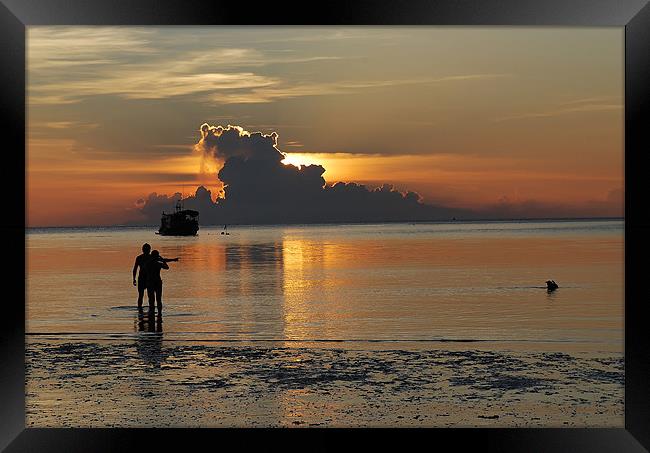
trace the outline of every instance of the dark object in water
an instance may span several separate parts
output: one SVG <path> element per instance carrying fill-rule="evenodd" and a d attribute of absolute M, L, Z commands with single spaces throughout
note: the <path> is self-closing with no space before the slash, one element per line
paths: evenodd
<path fill-rule="evenodd" d="M 558 284 L 554 281 L 552 280 L 548 280 L 550 281 L 546 281 L 547 287 L 547 291 L 551 292 L 559 288 Z"/>
<path fill-rule="evenodd" d="M 176 205 L 175 212 L 170 214 L 162 213 L 161 224 L 158 234 L 162 235 L 179 236 L 195 236 L 199 229 L 198 219 L 199 217 L 199 212 L 192 210 L 183 210 L 179 200 Z"/>

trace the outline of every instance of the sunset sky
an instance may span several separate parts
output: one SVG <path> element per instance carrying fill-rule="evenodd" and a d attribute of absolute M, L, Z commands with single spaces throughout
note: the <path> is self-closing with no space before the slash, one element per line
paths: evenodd
<path fill-rule="evenodd" d="M 277 148 L 287 154 L 286 163 L 323 165 L 327 184 L 352 181 L 374 187 L 386 183 L 419 193 L 425 202 L 486 212 L 515 212 L 524 217 L 623 216 L 623 49 L 624 28 L 432 27 L 28 27 L 27 40 L 27 226 L 107 225 L 139 220 L 136 201 L 151 194 L 193 193 L 199 184 L 218 192 L 217 167 L 201 168 L 201 156 L 193 151 L 201 125 L 238 125 L 251 132 L 278 133 Z"/>

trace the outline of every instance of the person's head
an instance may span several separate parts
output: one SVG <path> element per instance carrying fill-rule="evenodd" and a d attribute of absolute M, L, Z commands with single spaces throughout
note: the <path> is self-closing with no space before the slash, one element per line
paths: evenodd
<path fill-rule="evenodd" d="M 144 254 L 149 254 L 151 250 L 151 246 L 147 243 L 146 243 L 142 245 L 142 250 Z"/>
<path fill-rule="evenodd" d="M 152 258 L 154 258 L 154 259 L 159 257 L 160 255 L 158 250 L 153 250 L 151 253 Z"/>

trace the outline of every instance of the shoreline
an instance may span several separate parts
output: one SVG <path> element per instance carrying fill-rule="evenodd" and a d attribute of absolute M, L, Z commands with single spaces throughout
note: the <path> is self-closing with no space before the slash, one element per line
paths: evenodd
<path fill-rule="evenodd" d="M 426 339 L 385 338 L 369 339 L 334 339 L 262 338 L 241 338 L 236 335 L 224 337 L 220 334 L 207 332 L 198 337 L 196 332 L 155 332 L 34 332 L 26 333 L 26 340 L 33 342 L 48 342 L 53 344 L 78 342 L 95 343 L 125 343 L 160 336 L 166 344 L 189 344 L 210 347 L 244 347 L 310 349 L 337 349 L 377 351 L 388 350 L 465 350 L 469 349 L 492 352 L 545 352 L 551 349 L 556 352 L 584 355 L 623 355 L 623 340 L 618 341 L 562 339 L 491 339 L 438 338 Z"/>

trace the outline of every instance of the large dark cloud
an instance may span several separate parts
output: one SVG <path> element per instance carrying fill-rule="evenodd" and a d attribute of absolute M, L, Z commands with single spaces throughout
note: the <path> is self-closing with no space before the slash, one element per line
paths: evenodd
<path fill-rule="evenodd" d="M 322 176 L 326 169 L 319 165 L 306 165 L 298 167 L 281 163 L 285 156 L 277 147 L 277 134 L 250 133 L 237 126 L 210 126 L 204 123 L 201 127 L 201 138 L 195 147 L 205 158 L 216 161 L 220 167 L 218 178 L 224 186 L 224 196 L 213 201 L 210 191 L 201 186 L 194 195 L 185 199 L 185 207 L 199 210 L 202 224 L 317 223 L 448 220 L 454 217 L 468 216 L 467 211 L 424 204 L 419 194 L 409 191 L 403 194 L 387 183 L 374 189 L 359 184 L 341 182 L 328 186 Z M 152 223 L 159 221 L 161 210 L 170 211 L 181 194 L 171 196 L 152 194 L 147 199 L 137 201 L 145 222 Z"/>

